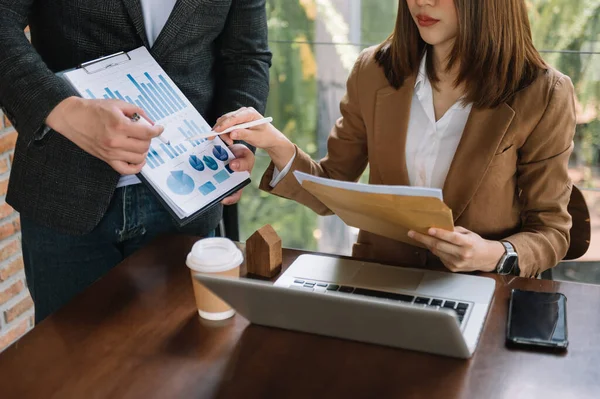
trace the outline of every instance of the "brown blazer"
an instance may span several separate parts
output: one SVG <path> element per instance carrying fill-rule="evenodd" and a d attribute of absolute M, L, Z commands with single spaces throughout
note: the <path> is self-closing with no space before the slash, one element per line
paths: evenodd
<path fill-rule="evenodd" d="M 569 77 L 551 69 L 543 73 L 529 86 L 515 94 L 511 100 L 493 109 L 472 109 L 443 188 L 444 201 L 452 209 L 455 223 L 492 240 L 504 239 L 512 243 L 518 253 L 521 276 L 533 276 L 556 265 L 565 255 L 569 247 L 569 232 L 572 221 L 567 209 L 573 185 L 568 175 L 568 160 L 573 148 L 575 121 L 574 89 Z M 336 122 L 328 140 L 328 155 L 317 163 L 299 148 L 291 169 L 337 180 L 357 181 L 369 163 L 370 169 L 369 184 L 410 185 L 405 158 L 405 143 L 415 80 L 415 75 L 408 78 L 398 91 L 390 86 L 381 68 L 374 59 L 375 48 L 369 48 L 362 52 L 348 79 L 347 92 L 340 104 L 342 117 Z M 361 230 L 352 253 L 357 257 L 418 267 L 440 261 L 428 251 Z M 279 196 L 296 200 L 322 215 L 332 214 L 330 210 L 298 184 L 292 173 L 288 173 L 274 189 L 269 186 L 273 171 L 272 163 L 263 176 L 260 188 Z"/>

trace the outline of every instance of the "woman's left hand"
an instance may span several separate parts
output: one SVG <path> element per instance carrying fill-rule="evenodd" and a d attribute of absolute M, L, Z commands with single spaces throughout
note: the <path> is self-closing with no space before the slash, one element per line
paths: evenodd
<path fill-rule="evenodd" d="M 408 233 L 409 237 L 417 241 L 425 246 L 435 255 L 440 258 L 444 265 L 452 272 L 460 272 L 481 271 L 490 272 L 495 270 L 498 263 L 505 251 L 504 246 L 498 241 L 485 240 L 481 236 L 462 227 L 455 227 L 453 232 L 441 229 L 430 228 L 427 235 L 412 231 Z"/>
<path fill-rule="evenodd" d="M 230 162 L 229 166 L 236 172 L 241 172 L 246 171 L 250 173 L 252 171 L 255 161 L 255 155 L 247 146 L 240 144 L 234 144 L 229 146 L 229 147 L 236 159 Z M 221 203 L 224 205 L 232 205 L 236 203 L 241 199 L 242 189 L 240 190 L 222 200 Z"/>

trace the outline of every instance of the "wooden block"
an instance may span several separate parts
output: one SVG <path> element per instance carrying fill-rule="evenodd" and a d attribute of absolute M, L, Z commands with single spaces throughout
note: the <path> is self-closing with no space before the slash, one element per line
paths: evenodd
<path fill-rule="evenodd" d="M 250 274 L 266 278 L 271 278 L 278 274 L 281 270 L 282 260 L 282 241 L 271 225 L 265 225 L 250 236 L 246 243 L 246 263 L 248 275 Z"/>

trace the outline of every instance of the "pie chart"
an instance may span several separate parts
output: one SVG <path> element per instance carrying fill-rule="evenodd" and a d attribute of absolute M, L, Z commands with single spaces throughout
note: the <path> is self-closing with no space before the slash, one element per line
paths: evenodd
<path fill-rule="evenodd" d="M 204 163 L 195 155 L 191 155 L 189 158 L 189 162 L 190 164 L 195 170 L 202 171 L 205 169 Z"/>
<path fill-rule="evenodd" d="M 167 185 L 170 190 L 174 193 L 180 195 L 187 195 L 191 193 L 194 189 L 195 185 L 193 180 L 190 176 L 186 174 L 181 170 L 171 171 L 171 175 L 167 179 Z"/>
<path fill-rule="evenodd" d="M 203 156 L 203 160 L 207 167 L 212 170 L 216 170 L 218 169 L 218 165 L 216 161 L 212 157 L 208 156 Z"/>
<path fill-rule="evenodd" d="M 226 150 L 221 146 L 219 145 L 215 145 L 212 152 L 215 157 L 216 158 L 223 162 L 227 161 L 228 159 L 228 154 Z"/>

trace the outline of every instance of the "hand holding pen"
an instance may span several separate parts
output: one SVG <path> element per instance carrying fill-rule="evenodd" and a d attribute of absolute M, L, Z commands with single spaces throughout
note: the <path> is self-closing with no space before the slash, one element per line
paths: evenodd
<path fill-rule="evenodd" d="M 153 126 L 146 118 L 142 117 L 137 113 L 134 113 L 131 117 L 132 122 L 137 122 L 141 120 L 143 124 L 144 123 L 150 126 Z M 157 138 L 163 143 L 167 145 L 170 145 L 170 141 L 165 138 L 161 133 Z"/>
<path fill-rule="evenodd" d="M 198 134 L 191 137 L 187 138 L 188 141 L 192 141 L 200 139 L 211 139 L 216 136 L 225 134 L 230 133 L 236 130 L 248 129 L 259 126 L 265 124 L 271 123 L 273 119 L 272 117 L 267 117 L 236 125 L 231 126 L 221 131 L 215 130 L 218 125 L 209 132 L 205 133 Z"/>
<path fill-rule="evenodd" d="M 236 140 L 243 141 L 257 148 L 264 149 L 271 158 L 278 169 L 282 170 L 294 155 L 296 150 L 294 144 L 282 133 L 278 130 L 270 123 L 264 122 L 265 118 L 253 108 L 243 108 L 227 114 L 218 119 L 213 131 L 221 136 L 224 142 L 230 145 Z M 249 126 L 249 123 L 258 123 L 253 126 Z M 225 133 L 228 129 L 231 133 Z"/>

